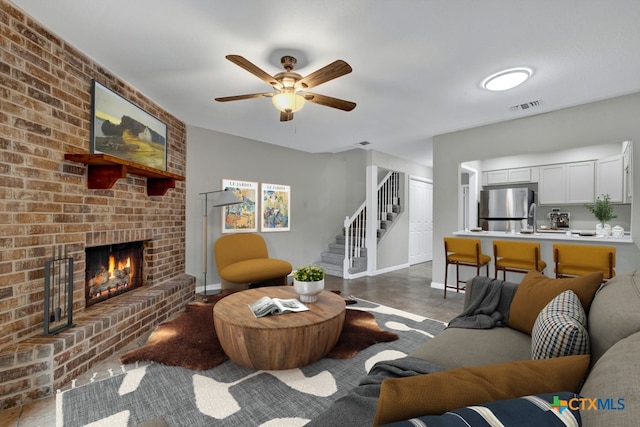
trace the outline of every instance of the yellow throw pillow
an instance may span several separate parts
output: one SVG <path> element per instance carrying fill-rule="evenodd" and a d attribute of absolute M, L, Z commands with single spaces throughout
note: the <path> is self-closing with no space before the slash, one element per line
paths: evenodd
<path fill-rule="evenodd" d="M 537 317 L 541 310 L 555 297 L 566 290 L 572 290 L 579 298 L 586 313 L 588 314 L 590 306 L 596 292 L 603 280 L 603 272 L 598 272 L 575 278 L 552 279 L 534 270 L 527 273 L 518 287 L 511 304 L 508 323 L 510 327 L 530 335 Z"/>
<path fill-rule="evenodd" d="M 436 415 L 465 406 L 482 404 L 491 401 L 509 399 L 536 394 L 565 391 L 576 392 L 581 385 L 589 366 L 590 355 L 577 355 L 547 359 L 517 361 L 483 366 L 456 369 L 429 374 L 401 378 L 385 379 L 382 383 L 374 424 L 375 426 L 425 415 Z"/>

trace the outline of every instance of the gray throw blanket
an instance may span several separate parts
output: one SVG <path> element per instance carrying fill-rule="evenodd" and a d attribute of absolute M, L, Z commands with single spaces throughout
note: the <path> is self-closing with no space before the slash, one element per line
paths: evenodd
<path fill-rule="evenodd" d="M 450 321 L 448 327 L 475 329 L 490 329 L 497 326 L 508 326 L 509 312 L 510 305 L 518 285 L 516 284 L 486 277 L 478 276 L 473 279 L 471 285 L 466 287 L 468 305 L 464 312 Z"/>
<path fill-rule="evenodd" d="M 370 427 L 374 419 L 377 407 L 382 380 L 389 378 L 406 377 L 443 371 L 444 368 L 421 359 L 410 357 L 405 357 L 400 359 L 379 362 L 374 365 L 367 376 L 352 390 L 345 396 L 337 400 L 330 408 L 308 423 L 304 427 L 325 427 L 329 426 L 336 427 L 342 426 L 355 427 Z"/>

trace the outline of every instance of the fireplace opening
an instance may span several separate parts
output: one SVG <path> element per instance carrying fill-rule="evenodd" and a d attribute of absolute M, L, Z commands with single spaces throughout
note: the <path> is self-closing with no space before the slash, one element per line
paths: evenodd
<path fill-rule="evenodd" d="M 142 286 L 142 272 L 144 243 L 141 241 L 86 248 L 86 279 L 85 290 L 87 307 L 136 288 Z"/>

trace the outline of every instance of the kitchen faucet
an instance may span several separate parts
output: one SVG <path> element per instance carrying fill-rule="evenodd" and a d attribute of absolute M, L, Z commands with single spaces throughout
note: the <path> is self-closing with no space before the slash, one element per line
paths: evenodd
<path fill-rule="evenodd" d="M 536 222 L 537 207 L 535 203 L 531 203 L 528 214 L 528 218 L 532 218 L 532 227 L 534 232 L 535 232 L 537 227 Z"/>

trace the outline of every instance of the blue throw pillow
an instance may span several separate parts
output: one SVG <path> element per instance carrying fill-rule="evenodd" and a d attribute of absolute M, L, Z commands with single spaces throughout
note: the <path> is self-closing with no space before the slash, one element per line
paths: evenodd
<path fill-rule="evenodd" d="M 408 420 L 386 424 L 385 427 L 417 427 L 421 426 L 430 427 L 490 427 L 496 425 L 494 420 L 499 420 L 504 426 L 511 427 L 551 427 L 582 426 L 579 410 L 569 408 L 568 401 L 579 396 L 569 392 L 560 392 L 490 402 L 482 405 L 476 405 L 458 409 L 436 416 L 425 416 Z"/>

